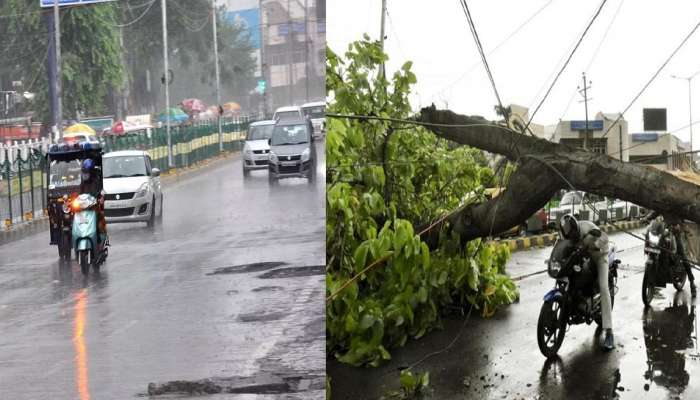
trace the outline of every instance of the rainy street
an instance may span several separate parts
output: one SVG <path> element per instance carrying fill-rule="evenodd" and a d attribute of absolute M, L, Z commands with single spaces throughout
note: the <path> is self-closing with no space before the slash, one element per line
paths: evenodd
<path fill-rule="evenodd" d="M 687 282 L 683 292 L 678 292 L 670 285 L 659 292 L 650 309 L 645 310 L 641 298 L 644 258 L 643 248 L 640 241 L 623 233 L 613 233 L 610 238 L 617 244 L 618 257 L 622 262 L 613 312 L 613 319 L 617 348 L 608 354 L 599 349 L 595 324 L 569 327 L 557 359 L 547 362 L 538 349 L 536 335 L 537 318 L 544 294 L 553 286 L 553 281 L 546 273 L 529 275 L 544 270 L 544 259 L 548 257 L 551 247 L 513 253 L 506 270 L 513 277 L 529 276 L 516 282 L 520 290 L 520 301 L 496 313 L 492 319 L 483 319 L 475 313 L 468 319 L 453 317 L 445 321 L 443 330 L 432 332 L 419 340 L 409 341 L 404 348 L 392 351 L 392 360 L 378 368 L 352 368 L 328 358 L 328 374 L 332 379 L 334 399 L 375 399 L 399 387 L 399 370 L 411 366 L 414 372 L 430 372 L 429 398 L 445 399 L 696 399 L 700 394 L 700 355 L 697 345 L 697 321 L 695 317 L 695 301 L 691 299 Z M 361 390 L 354 382 L 365 382 Z"/>
<path fill-rule="evenodd" d="M 248 179 L 243 179 L 239 155 L 219 161 L 175 179 L 164 179 L 164 216 L 162 224 L 151 230 L 143 224 L 109 225 L 111 246 L 109 257 L 100 272 L 83 277 L 74 257 L 70 264 L 60 264 L 55 246 L 49 246 L 48 230 L 0 247 L 0 397 L 10 399 L 123 399 L 146 395 L 150 388 L 169 399 L 181 390 L 207 392 L 207 387 L 218 387 L 223 394 L 212 394 L 212 398 L 278 399 L 320 399 L 324 397 L 325 351 L 324 289 L 325 231 L 325 162 L 322 142 L 317 143 L 319 159 L 316 181 L 311 185 L 304 179 L 283 179 L 278 186 L 269 187 L 266 171 L 254 171 Z"/>

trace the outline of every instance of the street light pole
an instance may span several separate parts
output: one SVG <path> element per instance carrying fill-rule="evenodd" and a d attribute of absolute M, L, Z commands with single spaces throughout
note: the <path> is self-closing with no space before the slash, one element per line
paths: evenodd
<path fill-rule="evenodd" d="M 688 83 L 688 89 L 689 111 L 689 123 L 690 145 L 690 151 L 692 152 L 694 150 L 693 141 L 693 132 L 692 127 L 693 123 L 692 118 L 692 95 L 691 84 L 692 80 L 700 71 L 699 71 L 687 77 L 682 77 L 675 75 L 671 75 L 672 78 L 686 80 Z M 690 157 L 691 157 L 691 164 L 694 157 L 695 156 L 691 153 Z"/>
<path fill-rule="evenodd" d="M 219 56 L 218 51 L 217 28 L 217 19 L 215 3 L 216 0 L 212 0 L 212 8 L 213 30 L 214 51 L 215 63 L 216 88 L 217 104 L 220 112 L 221 105 L 220 82 Z M 222 152 L 223 150 L 222 122 L 221 114 L 219 111 L 218 116 L 218 124 L 219 146 L 219 151 Z"/>
<path fill-rule="evenodd" d="M 59 141 L 63 139 L 62 120 L 63 120 L 62 113 L 62 79 L 61 56 L 61 38 L 60 23 L 59 0 L 54 0 L 53 12 L 54 14 L 54 29 L 55 51 L 56 74 L 55 83 L 54 94 L 56 97 L 55 123 L 57 127 L 58 133 Z"/>
<path fill-rule="evenodd" d="M 163 47 L 164 69 L 165 100 L 166 127 L 168 154 L 168 164 L 169 168 L 173 168 L 173 154 L 170 125 L 170 114 L 169 107 L 170 103 L 169 86 L 169 67 L 167 33 L 167 19 L 166 0 L 161 0 L 162 16 L 162 25 Z"/>

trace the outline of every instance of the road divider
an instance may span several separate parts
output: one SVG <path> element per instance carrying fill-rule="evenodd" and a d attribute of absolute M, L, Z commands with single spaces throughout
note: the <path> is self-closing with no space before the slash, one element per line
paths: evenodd
<path fill-rule="evenodd" d="M 539 248 L 551 245 L 555 242 L 558 237 L 558 233 L 546 233 L 533 236 L 495 240 L 494 243 L 505 244 L 508 246 L 511 251 L 516 251 L 527 250 L 534 247 Z M 607 233 L 614 232 L 621 230 L 632 230 L 643 226 L 645 224 L 640 220 L 636 220 L 634 221 L 622 221 L 600 226 L 601 230 Z"/>

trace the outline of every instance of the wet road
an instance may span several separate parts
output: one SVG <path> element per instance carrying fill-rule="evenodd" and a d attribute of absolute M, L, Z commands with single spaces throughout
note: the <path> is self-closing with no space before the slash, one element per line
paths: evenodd
<path fill-rule="evenodd" d="M 241 394 L 217 394 L 211 398 L 272 399 L 323 398 L 325 363 L 324 271 L 325 251 L 325 162 L 322 142 L 318 143 L 320 159 L 316 184 L 311 185 L 301 179 L 283 180 L 277 187 L 269 188 L 266 171 L 252 173 L 250 179 L 243 180 L 238 156 L 164 183 L 164 220 L 153 232 L 141 224 L 110 225 L 111 252 L 100 273 L 84 279 L 76 262 L 60 265 L 56 248 L 48 245 L 48 231 L 0 247 L 0 399 L 127 399 L 146 393 L 149 383 L 162 384 L 175 380 L 194 381 L 211 378 L 226 390 Z"/>
<path fill-rule="evenodd" d="M 458 335 L 457 340 L 449 350 L 430 357 L 413 368 L 417 372 L 430 371 L 430 398 L 442 399 L 700 399 L 700 352 L 697 346 L 697 322 L 695 318 L 695 301 L 691 300 L 687 283 L 684 292 L 678 293 L 671 287 L 661 291 L 649 310 L 645 311 L 641 300 L 644 254 L 639 241 L 622 233 L 611 235 L 617 246 L 622 264 L 613 314 L 617 348 L 609 354 L 599 350 L 595 324 L 570 326 L 559 353 L 559 359 L 547 363 L 537 348 L 536 326 L 543 295 L 553 286 L 553 280 L 545 274 L 534 275 L 517 282 L 521 293 L 521 301 L 498 313 L 488 321 L 474 315 L 465 323 L 463 319 L 445 320 L 445 329 L 431 333 L 422 339 L 408 343 L 404 349 L 392 351 L 392 361 L 376 369 L 354 369 L 329 360 L 328 372 L 332 379 L 333 399 L 374 399 L 398 387 L 399 370 L 415 363 L 429 354 L 443 350 Z M 550 249 L 535 249 L 530 251 L 514 253 L 507 269 L 512 276 L 522 276 L 544 269 L 543 261 L 549 254 Z M 359 392 L 357 382 L 363 382 L 363 389 Z"/>

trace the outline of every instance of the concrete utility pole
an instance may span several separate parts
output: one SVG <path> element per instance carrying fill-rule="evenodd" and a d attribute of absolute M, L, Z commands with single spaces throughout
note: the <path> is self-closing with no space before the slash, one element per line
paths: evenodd
<path fill-rule="evenodd" d="M 212 0 L 212 9 L 213 31 L 215 65 L 216 87 L 217 105 L 220 109 L 221 105 L 220 82 L 220 75 L 217 32 L 217 19 L 215 1 L 217 0 Z M 218 113 L 218 119 L 219 151 L 222 152 L 223 150 L 222 119 L 221 113 Z"/>
<path fill-rule="evenodd" d="M 265 49 L 266 40 L 265 29 L 265 21 L 263 19 L 266 12 L 264 8 L 261 0 L 259 0 L 260 20 L 260 35 L 261 39 L 260 48 L 260 59 L 262 80 L 265 81 L 265 88 L 262 93 L 263 101 L 263 114 L 265 119 L 267 116 L 267 88 L 270 83 L 268 77 L 267 70 L 267 65 L 265 57 L 266 54 Z"/>
<path fill-rule="evenodd" d="M 62 125 L 62 79 L 61 56 L 61 38 L 60 23 L 59 0 L 54 0 L 53 12 L 54 14 L 54 32 L 55 54 L 56 74 L 54 92 L 56 99 L 56 107 L 54 117 L 54 123 L 57 128 L 59 140 L 62 140 L 63 136 Z"/>
<path fill-rule="evenodd" d="M 294 105 L 294 96 L 293 89 L 294 81 L 293 77 L 294 61 L 294 46 L 293 25 L 291 13 L 291 4 L 290 0 L 287 0 L 288 22 L 288 38 L 287 36 L 288 44 L 288 74 L 289 96 L 289 100 L 288 105 Z"/>
<path fill-rule="evenodd" d="M 308 21 L 308 0 L 304 0 L 304 13 L 305 23 L 304 27 L 305 33 L 305 74 L 306 78 L 305 89 L 305 102 L 309 103 L 309 77 L 310 79 L 309 72 L 309 46 Z"/>
<path fill-rule="evenodd" d="M 585 72 L 583 72 L 583 88 L 578 91 L 583 93 L 585 108 L 585 124 L 584 135 L 583 148 L 586 149 L 588 148 L 588 134 L 589 130 L 588 109 L 588 101 L 587 90 L 590 89 L 590 83 L 592 82 L 587 82 Z"/>
<path fill-rule="evenodd" d="M 167 19 L 166 0 L 161 0 L 162 16 L 163 53 L 164 63 L 164 74 L 165 96 L 166 131 L 167 135 L 168 159 L 168 165 L 170 168 L 174 167 L 173 160 L 173 154 L 170 125 L 170 113 L 169 109 L 170 104 L 169 85 L 169 67 L 167 33 Z"/>
<path fill-rule="evenodd" d="M 382 51 L 384 50 L 385 30 L 386 5 L 386 0 L 382 0 L 381 18 L 380 37 L 380 46 Z M 383 62 L 380 68 L 380 75 L 385 78 L 385 67 Z"/>

